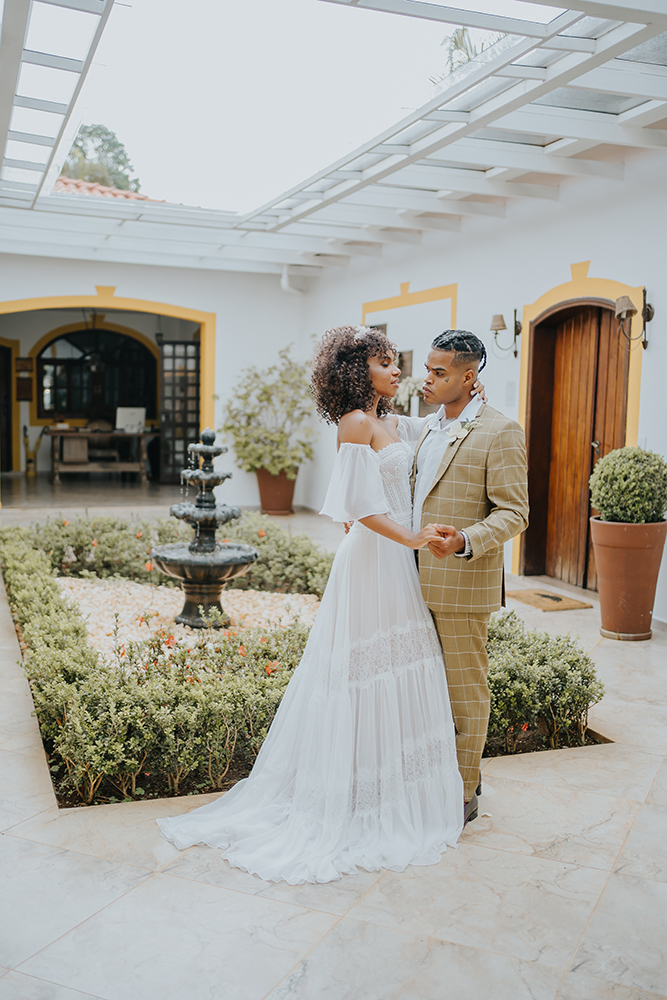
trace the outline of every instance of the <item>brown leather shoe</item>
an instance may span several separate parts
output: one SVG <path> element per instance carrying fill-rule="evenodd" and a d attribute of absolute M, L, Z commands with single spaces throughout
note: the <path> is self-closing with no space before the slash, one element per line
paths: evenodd
<path fill-rule="evenodd" d="M 464 827 L 470 822 L 474 820 L 478 817 L 478 801 L 477 794 L 473 794 L 472 798 L 468 802 L 464 803 Z"/>

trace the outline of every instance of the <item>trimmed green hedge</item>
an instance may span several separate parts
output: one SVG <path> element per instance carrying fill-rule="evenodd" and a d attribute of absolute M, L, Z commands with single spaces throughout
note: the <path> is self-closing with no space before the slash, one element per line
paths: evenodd
<path fill-rule="evenodd" d="M 117 635 L 113 660 L 108 662 L 89 645 L 85 624 L 77 607 L 64 596 L 56 580 L 53 565 L 63 551 L 52 545 L 48 554 L 34 545 L 45 529 L 1 529 L 0 554 L 12 611 L 23 633 L 26 667 L 57 793 L 65 804 L 106 802 L 152 796 L 219 790 L 246 773 L 259 749 L 307 640 L 308 628 L 299 624 L 265 630 L 203 630 L 195 637 L 182 640 L 163 629 L 146 642 L 124 644 Z M 508 752 L 515 752 L 518 735 L 527 727 L 544 733 L 544 745 L 556 747 L 584 742 L 588 708 L 602 697 L 603 689 L 590 659 L 572 639 L 531 631 L 512 612 L 493 617 L 489 634 L 491 709 L 489 738 L 502 738 Z M 111 563 L 114 567 L 130 565 L 134 579 L 136 568 L 130 555 Z M 117 522 L 112 532 L 124 534 Z M 94 573 L 81 567 L 80 575 Z"/>
<path fill-rule="evenodd" d="M 172 518 L 130 521 L 111 517 L 80 517 L 72 520 L 51 519 L 44 524 L 34 524 L 25 530 L 25 539 L 34 548 L 42 550 L 48 555 L 52 569 L 62 576 L 95 576 L 103 578 L 115 575 L 138 581 L 178 586 L 175 582 L 153 569 L 148 556 L 153 545 L 192 539 L 192 528 Z M 253 512 L 244 512 L 241 518 L 223 526 L 218 538 L 253 545 L 260 555 L 247 574 L 231 581 L 230 586 L 236 588 L 323 595 L 334 556 L 317 546 L 306 534 L 291 534 L 269 517 Z"/>

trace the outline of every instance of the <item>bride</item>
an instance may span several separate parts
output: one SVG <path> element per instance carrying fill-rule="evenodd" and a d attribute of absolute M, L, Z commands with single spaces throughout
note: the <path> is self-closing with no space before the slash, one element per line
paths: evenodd
<path fill-rule="evenodd" d="M 455 845 L 463 827 L 464 799 L 442 654 L 433 622 L 421 594 L 414 552 L 440 536 L 435 524 L 413 533 L 409 476 L 414 448 L 401 438 L 401 420 L 389 412 L 401 371 L 395 366 L 396 348 L 376 329 L 339 327 L 325 333 L 314 358 L 312 383 L 317 409 L 324 419 L 338 425 L 339 448 L 322 513 L 339 522 L 355 521 L 340 545 L 303 657 L 289 684 L 251 774 L 217 800 L 182 816 L 157 821 L 164 836 L 181 849 L 197 844 L 219 848 L 231 865 L 271 881 L 328 882 L 358 869 L 402 871 L 407 865 L 434 865 L 449 845 Z"/>

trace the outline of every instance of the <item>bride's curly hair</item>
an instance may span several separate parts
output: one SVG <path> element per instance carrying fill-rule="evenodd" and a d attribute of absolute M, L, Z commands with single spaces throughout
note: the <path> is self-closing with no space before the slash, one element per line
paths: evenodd
<path fill-rule="evenodd" d="M 398 349 L 380 330 L 362 327 L 341 326 L 326 331 L 316 350 L 312 363 L 311 386 L 317 411 L 329 423 L 337 424 L 343 415 L 355 409 L 369 410 L 376 398 L 367 361 L 372 357 L 390 355 L 394 358 L 398 357 Z M 379 416 L 392 411 L 392 400 L 388 397 L 380 397 L 377 410 Z"/>

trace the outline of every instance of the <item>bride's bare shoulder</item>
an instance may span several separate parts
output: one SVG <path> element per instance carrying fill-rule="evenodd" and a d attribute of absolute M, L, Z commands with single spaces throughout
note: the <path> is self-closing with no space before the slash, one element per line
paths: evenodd
<path fill-rule="evenodd" d="M 360 409 L 356 409 L 345 414 L 340 420 L 338 426 L 338 439 L 340 443 L 346 442 L 351 443 L 370 444 L 373 436 L 373 427 L 372 422 L 368 415 Z"/>

